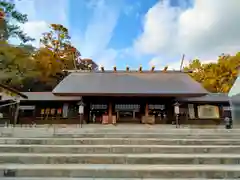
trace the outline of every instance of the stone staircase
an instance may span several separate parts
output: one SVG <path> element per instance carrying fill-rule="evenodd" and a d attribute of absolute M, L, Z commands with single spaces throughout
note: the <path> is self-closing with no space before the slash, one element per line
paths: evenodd
<path fill-rule="evenodd" d="M 65 128 L 52 129 L 40 128 L 11 128 L 1 129 L 0 146 L 0 180 L 7 180 L 85 180 L 138 180 L 142 179 L 149 180 L 159 180 L 163 179 L 174 180 L 179 180 L 192 179 L 196 180 L 205 179 L 240 179 L 240 129 L 236 129 L 229 131 L 222 129 L 192 129 L 156 128 L 160 126 L 150 127 L 142 126 L 137 128 L 126 126 L 115 127 L 111 126 L 98 126 L 98 128 Z"/>

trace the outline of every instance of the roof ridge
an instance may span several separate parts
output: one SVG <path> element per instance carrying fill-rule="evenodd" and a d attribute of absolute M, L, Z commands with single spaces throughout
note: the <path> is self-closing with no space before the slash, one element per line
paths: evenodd
<path fill-rule="evenodd" d="M 158 73 L 191 73 L 191 71 L 183 71 L 177 70 L 179 71 L 173 70 L 164 71 L 162 70 L 153 70 L 155 71 L 148 70 L 144 70 L 140 71 L 136 70 L 128 70 L 130 71 L 122 70 L 115 71 L 111 70 L 106 70 L 102 71 L 100 70 L 96 71 L 84 70 L 71 70 L 68 72 L 73 73 L 130 73 L 128 74 L 133 73 L 147 73 L 151 74 Z"/>

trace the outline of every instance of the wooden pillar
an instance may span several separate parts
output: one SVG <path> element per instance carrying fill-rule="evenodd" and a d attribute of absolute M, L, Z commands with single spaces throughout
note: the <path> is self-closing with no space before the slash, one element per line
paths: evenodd
<path fill-rule="evenodd" d="M 19 117 L 19 113 L 20 101 L 18 98 L 17 101 L 15 110 L 14 119 L 13 125 L 14 127 L 17 123 Z"/>
<path fill-rule="evenodd" d="M 145 110 L 145 116 L 148 116 L 149 114 L 149 110 L 148 103 L 146 103 Z"/>
<path fill-rule="evenodd" d="M 109 102 L 108 111 L 108 123 L 111 124 L 112 122 L 112 102 Z"/>
<path fill-rule="evenodd" d="M 198 109 L 198 104 L 194 104 L 194 106 L 195 118 L 199 118 Z"/>

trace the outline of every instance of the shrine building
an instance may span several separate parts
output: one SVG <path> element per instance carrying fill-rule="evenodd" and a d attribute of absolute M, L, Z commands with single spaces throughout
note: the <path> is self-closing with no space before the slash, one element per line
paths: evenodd
<path fill-rule="evenodd" d="M 176 113 L 174 109 L 178 103 L 180 108 L 179 113 L 182 124 L 221 124 L 223 121 L 223 111 L 229 110 L 228 96 L 223 94 L 211 94 L 207 91 L 197 82 L 189 76 L 190 72 L 172 71 L 157 71 L 153 68 L 147 72 L 141 69 L 134 71 L 127 68 L 123 71 L 119 71 L 115 68 L 109 72 L 103 68 L 98 71 L 85 71 L 73 70 L 54 88 L 52 92 L 22 92 L 27 95 L 29 99 L 21 99 L 19 117 L 18 123 L 23 124 L 29 123 L 33 121 L 39 124 L 59 123 L 64 124 L 79 124 L 79 114 L 78 110 L 80 101 L 84 105 L 83 112 L 83 118 L 85 123 L 100 123 L 104 124 L 119 123 L 140 123 L 163 124 L 171 124 L 175 119 Z"/>

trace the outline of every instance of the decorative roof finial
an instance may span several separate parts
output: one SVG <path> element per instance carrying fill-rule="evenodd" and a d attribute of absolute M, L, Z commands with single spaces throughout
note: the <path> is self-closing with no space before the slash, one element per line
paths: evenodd
<path fill-rule="evenodd" d="M 126 67 L 126 71 L 129 72 L 129 68 L 130 69 L 128 65 Z"/>
<path fill-rule="evenodd" d="M 114 72 L 118 71 L 117 70 L 117 67 L 115 65 L 113 68 Z"/>
<path fill-rule="evenodd" d="M 168 66 L 165 66 L 163 70 L 163 72 L 167 72 Z"/>
<path fill-rule="evenodd" d="M 104 72 L 104 68 L 101 64 L 100 68 L 102 72 Z"/>
<path fill-rule="evenodd" d="M 154 72 L 155 66 L 152 66 L 151 71 Z"/>

